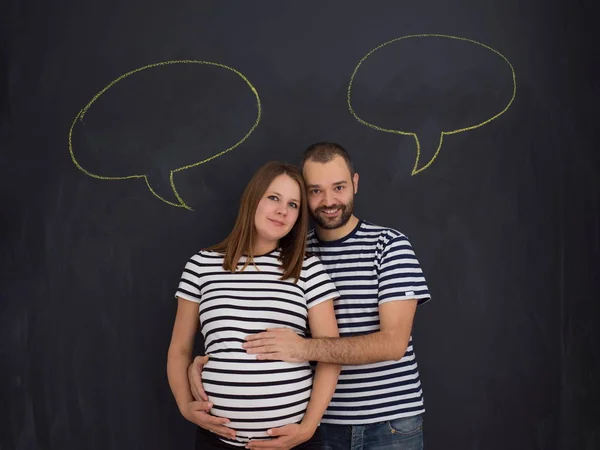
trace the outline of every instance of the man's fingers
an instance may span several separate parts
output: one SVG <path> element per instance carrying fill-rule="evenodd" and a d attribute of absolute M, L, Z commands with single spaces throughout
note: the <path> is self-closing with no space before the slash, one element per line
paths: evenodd
<path fill-rule="evenodd" d="M 273 337 L 271 332 L 259 332 L 261 333 L 251 334 L 247 335 L 245 338 L 246 341 L 254 341 L 262 339 L 272 338 Z"/>
<path fill-rule="evenodd" d="M 257 354 L 273 355 L 275 354 L 280 355 L 280 352 L 278 352 L 276 347 L 271 345 L 267 345 L 265 346 L 248 349 L 246 349 L 247 353 L 250 354 Z"/>
<path fill-rule="evenodd" d="M 262 340 L 258 340 L 244 343 L 242 346 L 247 350 L 252 349 L 265 349 L 272 346 L 273 342 L 272 340 L 264 339 L 260 339 Z"/>
<path fill-rule="evenodd" d="M 209 400 L 207 395 L 203 388 L 203 384 L 201 383 L 200 382 L 200 386 L 196 386 L 196 389 L 201 400 L 208 402 L 208 400 Z"/>
<path fill-rule="evenodd" d="M 198 389 L 197 389 L 196 385 L 195 380 L 191 380 L 190 385 L 190 389 L 195 400 L 197 401 L 201 401 L 206 403 L 208 399 L 204 393 L 204 399 L 203 397 L 203 392 Z"/>
<path fill-rule="evenodd" d="M 208 397 L 203 388 L 201 376 L 202 371 L 204 366 L 208 361 L 208 355 L 195 357 L 192 363 L 188 368 L 188 377 L 192 394 L 196 400 L 201 400 L 208 401 Z"/>
<path fill-rule="evenodd" d="M 205 365 L 208 361 L 209 358 L 208 355 L 200 355 L 195 357 L 193 363 L 195 366 L 198 365 Z"/>
<path fill-rule="evenodd" d="M 270 328 L 263 332 L 252 334 L 247 335 L 245 338 L 246 341 L 253 341 L 263 339 L 271 339 L 276 337 L 276 333 L 287 332 L 294 332 L 287 328 Z"/>
<path fill-rule="evenodd" d="M 196 383 L 192 383 L 190 386 L 194 397 L 197 401 L 201 401 L 205 403 L 207 403 L 209 399 L 208 398 L 207 394 L 205 393 L 204 389 L 200 388 Z M 202 386 L 202 384 L 200 381 L 200 386 Z"/>
<path fill-rule="evenodd" d="M 283 360 L 282 355 L 279 353 L 259 353 L 261 354 L 257 354 L 257 360 Z"/>
<path fill-rule="evenodd" d="M 242 344 L 242 348 L 248 349 L 263 345 L 264 345 L 265 340 L 263 339 L 250 340 L 248 335 L 248 337 L 246 337 L 246 342 Z"/>

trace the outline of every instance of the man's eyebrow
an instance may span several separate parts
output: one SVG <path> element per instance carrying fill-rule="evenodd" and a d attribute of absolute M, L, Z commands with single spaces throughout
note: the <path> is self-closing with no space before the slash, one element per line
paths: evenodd
<path fill-rule="evenodd" d="M 342 185 L 348 184 L 349 183 L 345 180 L 341 180 L 343 181 L 339 181 L 332 183 L 333 186 Z M 321 186 L 318 184 L 307 184 L 307 188 L 317 188 Z"/>

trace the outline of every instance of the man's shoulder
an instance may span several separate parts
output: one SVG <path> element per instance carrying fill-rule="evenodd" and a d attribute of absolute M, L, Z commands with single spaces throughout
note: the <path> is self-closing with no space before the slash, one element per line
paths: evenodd
<path fill-rule="evenodd" d="M 304 255 L 302 266 L 302 270 L 310 269 L 311 268 L 317 264 L 321 264 L 320 259 L 316 256 L 311 253 L 313 252 L 306 252 L 305 257 Z"/>
<path fill-rule="evenodd" d="M 362 220 L 361 226 L 359 231 L 356 235 L 356 239 L 367 239 L 372 240 L 376 237 L 378 241 L 388 242 L 399 239 L 408 239 L 405 234 L 393 228 L 385 226 L 378 225 L 368 221 Z"/>
<path fill-rule="evenodd" d="M 386 244 L 393 241 L 402 240 L 408 241 L 408 237 L 400 231 L 390 227 L 378 225 L 363 219 L 361 219 L 359 224 L 350 235 L 340 240 L 342 242 L 350 243 L 354 242 L 367 243 L 381 243 Z M 316 233 L 316 229 L 311 229 L 307 234 L 307 244 L 309 249 L 320 242 Z"/>
<path fill-rule="evenodd" d="M 311 229 L 307 234 L 306 242 L 307 248 L 307 255 L 312 255 L 314 251 L 315 247 L 317 247 L 319 243 L 319 240 L 317 236 L 316 231 L 315 229 Z"/>

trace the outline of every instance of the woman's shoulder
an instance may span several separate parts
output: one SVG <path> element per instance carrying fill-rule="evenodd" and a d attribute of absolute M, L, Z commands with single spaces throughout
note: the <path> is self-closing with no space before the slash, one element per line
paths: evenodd
<path fill-rule="evenodd" d="M 218 257 L 219 258 L 223 258 L 224 255 L 222 253 L 212 250 L 210 248 L 206 249 L 201 249 L 197 254 L 201 255 L 204 257 L 214 258 Z"/>
<path fill-rule="evenodd" d="M 189 263 L 202 265 L 207 264 L 218 262 L 222 263 L 223 259 L 223 255 L 219 253 L 212 250 L 206 249 L 201 249 L 190 257 L 188 261 Z"/>

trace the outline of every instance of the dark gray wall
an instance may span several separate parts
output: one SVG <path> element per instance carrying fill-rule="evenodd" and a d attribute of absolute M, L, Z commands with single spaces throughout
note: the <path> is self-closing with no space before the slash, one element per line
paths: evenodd
<path fill-rule="evenodd" d="M 173 295 L 182 266 L 192 253 L 224 237 L 232 225 L 241 191 L 255 169 L 271 158 L 297 162 L 303 148 L 317 140 L 337 141 L 349 149 L 361 176 L 357 216 L 399 229 L 410 237 L 425 272 L 434 301 L 419 309 L 414 332 L 426 400 L 425 445 L 431 449 L 599 449 L 598 266 L 600 243 L 598 128 L 598 34 L 593 8 L 582 3 L 497 1 L 345 2 L 58 1 L 16 0 L 2 6 L 0 86 L 1 239 L 0 292 L 2 370 L 0 374 L 1 449 L 191 449 L 194 428 L 179 415 L 166 381 L 165 361 L 176 304 Z M 350 113 L 345 96 L 356 64 L 373 48 L 398 37 L 429 33 L 461 37 L 490 46 L 509 60 L 516 74 L 516 97 L 504 114 L 476 129 L 446 136 L 434 163 L 413 177 L 417 143 L 413 136 L 379 131 L 358 122 Z M 440 133 L 476 125 L 501 112 L 512 98 L 511 66 L 497 54 L 473 42 L 421 36 L 391 43 L 366 58 L 353 80 L 352 104 L 361 119 L 385 129 L 418 133 L 421 148 L 419 169 L 434 156 Z M 238 143 L 257 121 L 257 98 L 238 74 L 215 65 L 179 64 L 150 68 L 122 79 L 94 101 L 81 121 L 74 118 L 107 85 L 129 71 L 162 61 L 207 60 L 237 69 L 255 87 L 261 102 L 260 123 L 241 145 L 214 160 L 173 174 L 178 195 L 193 211 L 164 203 L 151 193 L 143 178 L 111 181 L 90 177 L 76 167 L 69 151 L 69 130 L 75 160 L 91 174 L 107 177 L 145 175 L 158 196 L 179 204 L 170 186 L 169 171 L 201 161 Z"/>

